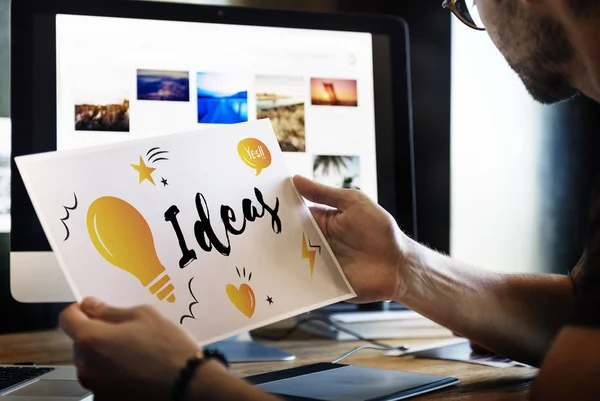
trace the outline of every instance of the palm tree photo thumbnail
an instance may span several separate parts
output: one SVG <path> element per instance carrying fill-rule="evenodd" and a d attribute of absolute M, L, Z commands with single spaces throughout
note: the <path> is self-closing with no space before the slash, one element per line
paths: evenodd
<path fill-rule="evenodd" d="M 313 176 L 316 181 L 331 186 L 339 188 L 347 188 L 360 189 L 360 156 L 338 155 L 315 155 L 313 158 Z"/>

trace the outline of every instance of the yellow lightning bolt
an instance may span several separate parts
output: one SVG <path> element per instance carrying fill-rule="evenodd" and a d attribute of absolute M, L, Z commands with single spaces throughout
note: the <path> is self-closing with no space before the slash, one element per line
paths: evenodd
<path fill-rule="evenodd" d="M 309 250 L 307 246 L 307 242 L 304 234 L 303 232 L 302 243 L 302 258 L 307 259 L 309 259 L 310 266 L 311 276 L 313 275 L 316 252 L 315 250 Z"/>

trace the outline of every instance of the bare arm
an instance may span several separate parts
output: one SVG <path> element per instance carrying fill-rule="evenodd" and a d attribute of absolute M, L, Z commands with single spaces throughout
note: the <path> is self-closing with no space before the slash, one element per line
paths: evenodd
<path fill-rule="evenodd" d="M 539 365 L 557 332 L 573 309 L 573 289 L 570 277 L 554 275 L 504 275 L 476 268 L 451 259 L 415 242 L 402 233 L 394 218 L 360 191 L 327 187 L 296 175 L 293 182 L 300 194 L 317 205 L 327 205 L 331 208 L 311 207 L 314 218 L 324 234 L 357 295 L 355 302 L 370 302 L 386 299 L 393 299 L 460 334 L 502 355 L 534 365 Z"/>
<path fill-rule="evenodd" d="M 544 274 L 501 274 L 473 267 L 447 257 L 416 243 L 412 243 L 408 266 L 403 266 L 400 274 L 406 285 L 402 286 L 406 292 L 399 295 L 399 302 L 427 317 L 501 355 L 539 367 L 559 330 L 573 309 L 573 291 L 571 279 L 567 276 Z"/>

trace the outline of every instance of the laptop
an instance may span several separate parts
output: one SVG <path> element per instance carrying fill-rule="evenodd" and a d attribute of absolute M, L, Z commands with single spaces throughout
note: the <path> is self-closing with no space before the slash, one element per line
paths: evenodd
<path fill-rule="evenodd" d="M 0 365 L 0 396 L 3 401 L 34 401 L 38 400 L 49 401 L 89 401 L 93 400 L 93 394 L 88 390 L 81 386 L 77 378 L 76 368 L 72 366 L 56 366 Z"/>

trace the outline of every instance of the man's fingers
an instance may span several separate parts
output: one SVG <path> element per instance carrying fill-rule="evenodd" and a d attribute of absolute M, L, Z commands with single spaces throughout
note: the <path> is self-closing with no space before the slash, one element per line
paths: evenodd
<path fill-rule="evenodd" d="M 83 312 L 78 304 L 72 304 L 61 313 L 59 319 L 59 325 L 68 336 L 74 339 L 80 338 L 82 332 L 86 330 L 92 322 L 90 320 L 87 314 Z"/>
<path fill-rule="evenodd" d="M 108 322 L 116 323 L 130 321 L 136 318 L 138 314 L 136 308 L 120 308 L 109 305 L 95 298 L 88 297 L 84 299 L 81 304 L 80 308 L 89 318 L 101 320 Z"/>
<path fill-rule="evenodd" d="M 356 202 L 356 194 L 352 191 L 332 187 L 321 184 L 299 175 L 293 176 L 293 182 L 296 188 L 301 195 L 308 200 L 315 203 L 334 207 L 342 211 L 348 208 L 352 203 Z"/>
<path fill-rule="evenodd" d="M 327 237 L 328 234 L 329 226 L 328 224 L 332 215 L 339 214 L 339 210 L 317 205 L 318 206 L 310 206 L 309 208 L 314 219 L 321 230 Z"/>

